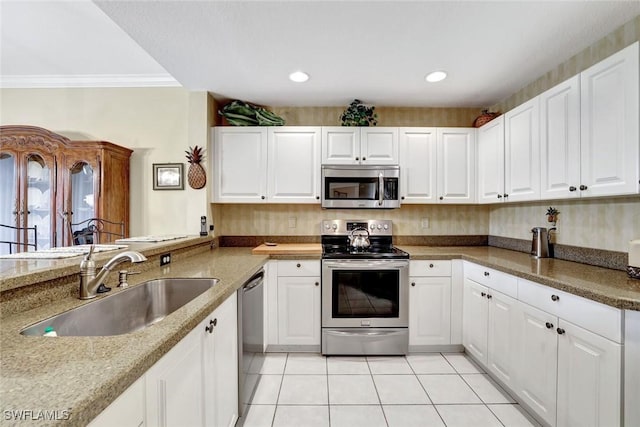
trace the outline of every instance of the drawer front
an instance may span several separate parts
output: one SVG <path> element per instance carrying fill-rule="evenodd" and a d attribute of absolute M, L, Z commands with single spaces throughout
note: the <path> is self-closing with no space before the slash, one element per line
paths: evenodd
<path fill-rule="evenodd" d="M 320 260 L 278 260 L 278 276 L 320 276 Z"/>
<path fill-rule="evenodd" d="M 451 276 L 451 260 L 412 260 L 410 263 L 410 276 L 420 277 L 421 276 L 428 277 L 432 276 L 437 277 L 446 277 Z"/>
<path fill-rule="evenodd" d="M 622 311 L 616 308 L 533 282 L 523 279 L 518 279 L 518 299 L 524 302 L 575 324 L 581 327 L 618 343 L 622 343 Z"/>
<path fill-rule="evenodd" d="M 464 276 L 476 282 L 503 293 L 516 299 L 518 290 L 517 283 L 517 278 L 508 274 L 483 266 L 467 262 L 464 262 Z"/>

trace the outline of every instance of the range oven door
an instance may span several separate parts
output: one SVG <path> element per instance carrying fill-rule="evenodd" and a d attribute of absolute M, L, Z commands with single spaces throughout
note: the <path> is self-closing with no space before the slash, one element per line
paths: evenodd
<path fill-rule="evenodd" d="M 323 208 L 379 208 L 386 209 L 400 207 L 399 184 L 399 166 L 344 166 L 322 165 L 322 198 L 321 202 Z"/>
<path fill-rule="evenodd" d="M 322 260 L 322 328 L 408 328 L 408 293 L 409 281 L 408 276 L 409 260 L 357 260 L 342 259 L 338 260 Z"/>

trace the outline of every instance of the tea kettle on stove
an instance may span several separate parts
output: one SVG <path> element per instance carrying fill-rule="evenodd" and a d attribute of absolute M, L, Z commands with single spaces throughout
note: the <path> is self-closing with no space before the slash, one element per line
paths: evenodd
<path fill-rule="evenodd" d="M 369 237 L 370 236 L 369 231 L 365 228 L 354 228 L 351 232 L 349 236 L 350 244 L 351 248 L 355 250 L 363 250 L 369 248 L 370 244 Z"/>
<path fill-rule="evenodd" d="M 537 258 L 546 258 L 550 256 L 549 246 L 550 236 L 550 232 L 556 229 L 555 227 L 548 229 L 544 227 L 535 227 L 530 231 L 533 233 L 531 255 Z"/>

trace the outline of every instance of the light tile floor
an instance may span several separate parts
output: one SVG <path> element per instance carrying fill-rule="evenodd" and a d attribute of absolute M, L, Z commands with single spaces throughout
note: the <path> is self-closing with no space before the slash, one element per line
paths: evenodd
<path fill-rule="evenodd" d="M 463 426 L 484 427 L 497 426 L 514 427 L 539 425 L 493 380 L 462 353 L 441 353 L 415 354 L 404 357 L 324 357 L 318 354 L 298 353 L 266 353 L 261 371 L 257 372 L 258 363 L 252 362 L 250 372 L 260 380 L 247 412 L 236 425 L 246 427 L 396 427 Z"/>

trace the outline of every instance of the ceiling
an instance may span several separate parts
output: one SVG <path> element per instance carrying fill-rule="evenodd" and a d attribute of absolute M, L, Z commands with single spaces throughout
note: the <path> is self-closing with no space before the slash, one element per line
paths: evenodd
<path fill-rule="evenodd" d="M 640 2 L 634 1 L 322 1 L 180 1 L 12 2 L 4 0 L 0 4 L 2 15 L 2 52 L 0 68 L 5 88 L 7 81 L 27 81 L 24 77 L 65 75 L 68 81 L 105 76 L 115 80 L 155 78 L 167 85 L 178 83 L 191 91 L 208 91 L 218 98 L 238 99 L 271 106 L 344 106 L 355 98 L 380 106 L 480 107 L 495 104 L 640 14 Z M 433 70 L 445 70 L 449 77 L 441 83 L 425 83 L 424 76 Z M 306 84 L 288 81 L 289 73 L 302 69 L 312 76 Z"/>

